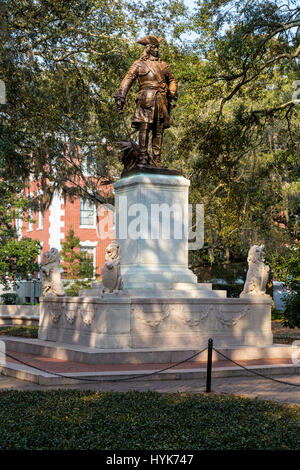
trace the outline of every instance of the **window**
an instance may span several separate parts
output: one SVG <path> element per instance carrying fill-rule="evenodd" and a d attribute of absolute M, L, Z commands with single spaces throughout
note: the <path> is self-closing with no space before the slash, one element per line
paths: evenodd
<path fill-rule="evenodd" d="M 29 209 L 28 214 L 29 219 L 30 219 L 28 223 L 28 230 L 27 230 L 28 232 L 33 231 L 33 224 L 32 220 L 33 216 L 32 209 Z"/>
<path fill-rule="evenodd" d="M 80 252 L 85 254 L 85 258 L 88 262 L 86 264 L 83 260 L 81 263 L 81 277 L 86 278 L 92 278 L 94 277 L 95 265 L 95 247 L 85 246 L 80 247 Z"/>
<path fill-rule="evenodd" d="M 41 247 L 42 247 L 40 254 L 38 256 L 37 261 L 41 268 L 43 253 L 43 246 L 44 242 L 43 241 L 39 242 L 41 243 Z M 41 271 L 39 271 L 37 275 L 37 277 L 40 281 L 41 277 Z"/>
<path fill-rule="evenodd" d="M 38 229 L 43 229 L 43 221 L 44 217 L 43 216 L 43 212 L 41 211 L 39 211 L 38 218 Z"/>
<path fill-rule="evenodd" d="M 95 225 L 95 209 L 94 204 L 87 200 L 85 201 L 81 199 L 80 200 L 80 226 L 94 227 Z"/>
<path fill-rule="evenodd" d="M 84 176 L 88 177 L 92 177 L 95 173 L 95 163 L 94 152 L 91 154 L 90 150 L 86 147 L 87 148 L 82 149 L 85 154 L 86 154 L 83 159 L 81 165 L 81 166 Z"/>
<path fill-rule="evenodd" d="M 15 225 L 18 237 L 18 239 L 21 239 L 22 237 L 22 219 L 20 218 L 16 218 L 15 221 Z"/>

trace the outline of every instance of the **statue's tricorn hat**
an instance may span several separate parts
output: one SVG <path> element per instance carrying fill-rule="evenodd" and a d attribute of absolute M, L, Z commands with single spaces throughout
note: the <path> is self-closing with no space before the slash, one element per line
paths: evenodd
<path fill-rule="evenodd" d="M 162 40 L 162 38 L 156 38 L 156 37 L 152 35 L 148 35 L 138 40 L 137 43 L 141 44 L 145 46 L 150 45 L 156 45 L 158 46 Z"/>

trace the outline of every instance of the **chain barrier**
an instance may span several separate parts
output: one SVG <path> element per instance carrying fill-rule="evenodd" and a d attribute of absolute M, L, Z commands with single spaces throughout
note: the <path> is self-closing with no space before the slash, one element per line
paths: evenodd
<path fill-rule="evenodd" d="M 173 368 L 186 362 L 190 360 L 203 353 L 207 348 L 206 346 L 205 348 L 197 352 L 185 359 L 162 369 L 149 373 L 143 374 L 138 376 L 121 378 L 119 379 L 103 380 L 94 380 L 77 377 L 72 377 L 62 374 L 46 370 L 29 364 L 23 361 L 22 360 L 11 355 L 6 352 L 6 356 L 17 361 L 22 364 L 43 372 L 56 376 L 68 379 L 83 381 L 86 383 L 93 383 L 116 382 L 120 382 L 133 380 L 137 380 L 145 377 L 149 377 L 156 374 L 160 374 L 160 373 Z M 5 375 L 1 370 L 1 375 Z"/>
<path fill-rule="evenodd" d="M 272 381 L 278 383 L 289 386 L 300 387 L 300 384 L 296 384 L 291 382 L 277 379 L 273 377 L 267 376 L 257 371 L 248 368 L 230 358 L 214 347 L 211 338 L 208 343 L 208 346 L 188 357 L 171 365 L 156 371 L 150 373 L 146 373 L 138 376 L 128 377 L 118 379 L 100 380 L 95 380 L 78 377 L 73 377 L 44 369 L 37 366 L 34 366 L 6 352 L 6 356 L 24 365 L 48 374 L 54 375 L 55 376 L 87 383 L 121 382 L 126 381 L 137 380 L 155 375 L 171 369 L 187 362 L 199 355 L 208 349 L 207 374 L 206 392 L 211 392 L 211 376 L 212 368 L 211 351 L 213 350 L 220 356 L 246 371 L 252 374 Z M 0 375 L 5 375 L 2 370 Z"/>
<path fill-rule="evenodd" d="M 261 373 L 248 368 L 242 365 L 225 355 L 215 348 L 213 346 L 213 350 L 223 357 L 236 365 L 241 368 L 253 374 L 278 383 L 291 386 L 300 387 L 300 384 L 297 384 L 281 380 L 279 380 L 269 376 L 267 376 Z"/>

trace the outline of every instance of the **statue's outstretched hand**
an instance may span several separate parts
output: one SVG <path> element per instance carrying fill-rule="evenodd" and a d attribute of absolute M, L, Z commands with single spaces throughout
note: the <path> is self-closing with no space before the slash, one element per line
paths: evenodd
<path fill-rule="evenodd" d="M 169 101 L 170 109 L 174 109 L 176 107 L 176 103 L 178 99 L 178 96 L 176 92 L 175 93 L 173 92 L 169 92 Z"/>
<path fill-rule="evenodd" d="M 178 97 L 177 92 L 170 92 L 170 100 L 173 101 L 177 101 L 178 99 Z"/>
<path fill-rule="evenodd" d="M 117 98 L 116 101 L 116 105 L 119 112 L 123 112 L 123 108 L 125 103 L 125 99 L 123 98 Z"/>

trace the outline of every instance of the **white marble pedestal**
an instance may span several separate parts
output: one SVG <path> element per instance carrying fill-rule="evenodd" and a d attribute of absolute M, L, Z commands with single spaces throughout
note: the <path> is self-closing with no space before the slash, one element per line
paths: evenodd
<path fill-rule="evenodd" d="M 145 173 L 141 173 L 122 178 L 114 184 L 115 194 L 116 220 L 116 236 L 121 248 L 121 271 L 124 283 L 124 289 L 176 289 L 176 284 L 181 283 L 186 290 L 197 285 L 197 278 L 188 267 L 188 189 L 191 182 L 182 176 Z"/>
<path fill-rule="evenodd" d="M 216 347 L 240 346 L 272 346 L 271 317 L 271 299 L 259 297 L 249 299 L 215 298 L 148 298 L 108 294 L 103 297 L 67 297 L 41 299 L 39 339 L 57 342 L 81 345 L 103 349 L 143 349 L 160 348 L 201 349 L 206 346 L 209 338 L 213 338 Z"/>
<path fill-rule="evenodd" d="M 212 284 L 197 284 L 197 278 L 188 267 L 188 195 L 189 181 L 182 176 L 138 173 L 121 179 L 115 183 L 116 213 L 116 237 L 121 247 L 121 271 L 124 283 L 124 291 L 119 294 L 105 294 L 102 299 L 100 285 L 95 285 L 92 290 L 82 290 L 79 297 L 51 298 L 41 299 L 39 339 L 62 343 L 81 345 L 104 350 L 150 350 L 157 348 L 201 349 L 206 346 L 208 338 L 213 338 L 216 347 L 240 346 L 257 346 L 264 347 L 272 345 L 271 318 L 271 297 L 259 297 L 232 299 L 226 297 L 226 291 L 212 290 Z"/>

